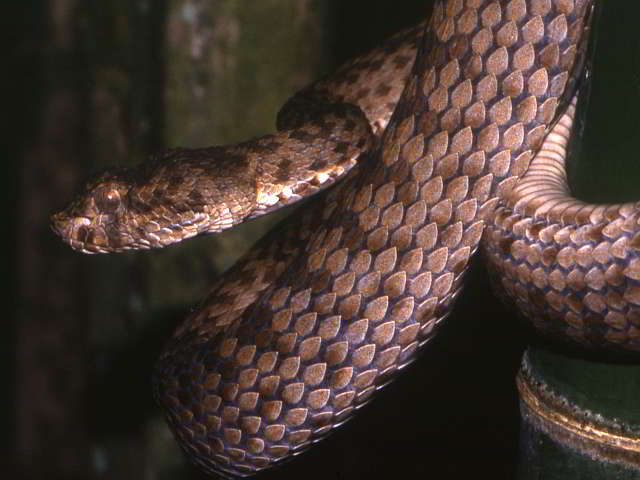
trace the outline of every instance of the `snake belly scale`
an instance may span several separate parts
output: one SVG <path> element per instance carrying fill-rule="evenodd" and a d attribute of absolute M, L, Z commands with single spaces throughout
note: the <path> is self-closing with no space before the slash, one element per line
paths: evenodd
<path fill-rule="evenodd" d="M 210 473 L 246 476 L 271 467 L 299 453 L 348 419 L 417 355 L 421 347 L 431 339 L 459 291 L 469 259 L 477 250 L 487 223 L 492 233 L 484 236 L 492 268 L 522 274 L 520 284 L 510 276 L 502 284 L 522 304 L 557 305 L 557 295 L 567 299 L 574 315 L 558 320 L 575 330 L 562 332 L 592 345 L 637 350 L 637 337 L 610 334 L 612 326 L 620 327 L 620 316 L 602 314 L 607 306 L 633 310 L 640 300 L 633 256 L 637 227 L 634 207 L 608 209 L 626 217 L 608 230 L 605 223 L 619 218 L 590 212 L 601 236 L 583 237 L 590 242 L 622 232 L 616 252 L 623 261 L 608 278 L 616 282 L 617 296 L 602 294 L 599 303 L 586 293 L 559 289 L 564 271 L 555 267 L 570 257 L 584 259 L 588 253 L 541 256 L 557 270 L 527 275 L 523 267 L 522 239 L 506 240 L 499 236 L 525 232 L 526 239 L 549 239 L 552 231 L 526 222 L 559 210 L 544 207 L 558 198 L 549 192 L 535 196 L 536 208 L 528 208 L 527 188 L 516 185 L 541 150 L 553 149 L 559 140 L 547 134 L 567 128 L 584 59 L 595 0 L 438 0 L 421 37 L 419 27 L 397 35 L 390 43 L 294 96 L 277 120 L 280 133 L 233 147 L 172 151 L 135 171 L 114 171 L 97 178 L 65 211 L 53 216 L 53 227 L 72 247 L 90 253 L 163 246 L 203 232 L 214 232 L 323 188 L 327 180 L 345 176 L 338 185 L 309 202 L 296 216 L 267 235 L 214 286 L 199 308 L 178 328 L 157 363 L 153 389 L 180 444 L 191 460 Z M 599 324 L 591 308 L 588 335 L 581 337 L 576 309 L 602 306 Z M 267 171 L 267 179 L 237 186 L 237 167 Z M 305 187 L 287 181 L 291 165 L 288 151 L 301 158 L 303 175 Z M 566 224 L 585 218 L 569 212 L 586 212 L 567 201 L 561 220 Z M 233 174 L 219 186 L 211 182 L 217 164 Z M 221 215 L 208 202 L 220 198 L 219 191 L 232 196 Z M 378 85 L 358 86 L 379 72 L 383 80 Z M 266 199 L 257 211 L 247 197 Z M 578 239 L 576 235 L 555 235 L 558 242 Z M 338 169 L 329 166 L 328 150 L 337 158 Z M 539 287 L 541 293 L 529 295 L 529 281 Z M 417 58 L 410 69 L 417 42 Z"/>

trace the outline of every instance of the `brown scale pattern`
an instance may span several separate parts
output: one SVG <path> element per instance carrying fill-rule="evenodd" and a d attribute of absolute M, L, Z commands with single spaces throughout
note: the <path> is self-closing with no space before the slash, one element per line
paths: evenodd
<path fill-rule="evenodd" d="M 524 173 L 555 117 L 558 106 L 571 99 L 575 60 L 581 55 L 587 18 L 593 2 L 586 0 L 451 0 L 437 2 L 415 66 L 379 149 L 367 156 L 342 184 L 310 205 L 299 218 L 266 237 L 245 259 L 238 263 L 178 331 L 157 364 L 154 388 L 183 450 L 206 471 L 246 476 L 299 453 L 347 419 L 416 355 L 420 347 L 430 339 L 459 290 L 465 268 L 481 238 L 485 221 L 492 217 L 499 195 L 510 192 L 519 174 Z"/>
<path fill-rule="evenodd" d="M 377 144 L 399 98 L 415 57 L 417 41 L 425 25 L 421 24 L 393 36 L 385 45 L 347 63 L 331 76 L 294 95 L 282 108 L 277 119 L 278 132 L 235 145 L 193 149 L 170 149 L 131 169 L 111 169 L 86 184 L 83 192 L 63 210 L 52 217 L 52 227 L 71 247 L 85 253 L 106 253 L 137 249 L 159 248 L 205 233 L 215 233 L 282 207 L 325 189 L 344 176 L 355 166 L 360 155 Z"/>
<path fill-rule="evenodd" d="M 333 98 L 344 103 L 358 105 L 370 122 L 375 135 L 381 135 L 390 120 L 392 113 L 404 87 L 416 54 L 416 46 L 425 28 L 425 21 L 391 37 L 381 46 L 361 56 L 347 62 L 325 79 L 320 80 L 298 94 L 306 95 L 310 93 L 327 98 Z M 289 114 L 296 115 L 299 110 L 295 103 L 296 95 L 283 106 L 278 115 L 278 125 L 286 124 L 285 120 Z M 375 83 L 370 82 L 373 75 Z"/>
<path fill-rule="evenodd" d="M 331 185 L 354 167 L 359 156 L 377 142 L 369 120 L 357 105 L 345 103 L 338 99 L 299 95 L 290 106 L 296 106 L 302 114 L 284 116 L 279 123 L 280 132 L 234 145 L 194 149 L 180 148 L 167 150 L 134 168 L 108 170 L 86 185 L 84 191 L 63 210 L 52 217 L 52 227 L 71 247 L 86 253 L 106 253 L 137 249 L 160 248 L 205 233 L 215 233 L 311 195 Z"/>
<path fill-rule="evenodd" d="M 529 169 L 506 198 L 486 228 L 483 249 L 492 277 L 492 282 L 509 297 L 537 328 L 560 339 L 570 339 L 583 346 L 630 353 L 640 351 L 640 203 L 612 204 L 588 204 L 570 196 L 566 178 L 565 159 L 575 108 L 572 104 L 546 140 Z"/>

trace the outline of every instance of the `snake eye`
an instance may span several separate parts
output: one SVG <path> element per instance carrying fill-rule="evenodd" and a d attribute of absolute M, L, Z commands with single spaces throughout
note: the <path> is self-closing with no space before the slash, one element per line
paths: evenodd
<path fill-rule="evenodd" d="M 118 191 L 110 188 L 101 190 L 96 194 L 95 199 L 95 203 L 98 210 L 102 213 L 107 213 L 107 214 L 115 212 L 120 204 L 120 195 Z"/>

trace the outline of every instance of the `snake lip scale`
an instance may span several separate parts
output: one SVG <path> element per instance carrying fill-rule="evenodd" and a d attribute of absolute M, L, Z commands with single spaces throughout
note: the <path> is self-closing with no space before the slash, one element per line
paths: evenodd
<path fill-rule="evenodd" d="M 217 232 L 339 183 L 312 199 L 300 212 L 263 238 L 216 284 L 197 310 L 178 328 L 158 360 L 154 374 L 154 392 L 182 449 L 195 464 L 211 474 L 246 476 L 277 465 L 310 447 L 348 419 L 420 352 L 437 331 L 459 291 L 470 259 L 481 245 L 495 285 L 540 329 L 592 349 L 637 353 L 640 349 L 640 236 L 638 204 L 590 205 L 572 198 L 567 188 L 564 163 L 596 0 L 438 0 L 429 21 L 392 37 L 385 45 L 343 66 L 335 73 L 293 96 L 278 114 L 278 132 L 234 146 L 170 150 L 132 170 L 111 170 L 95 178 L 67 208 L 51 217 L 53 229 L 76 251 L 99 253 L 162 247 L 199 234 Z"/>

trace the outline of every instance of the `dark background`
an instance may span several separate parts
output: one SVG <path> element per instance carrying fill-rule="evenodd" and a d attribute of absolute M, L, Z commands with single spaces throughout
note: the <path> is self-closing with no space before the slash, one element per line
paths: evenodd
<path fill-rule="evenodd" d="M 8 310 L 0 337 L 0 374 L 4 387 L 0 402 L 0 470 L 12 478 L 36 479 L 133 478 L 203 478 L 182 461 L 150 397 L 150 370 L 164 340 L 221 271 L 260 235 L 267 222 L 254 222 L 225 238 L 207 237 L 160 252 L 93 257 L 76 254 L 55 238 L 48 228 L 48 215 L 65 204 L 90 173 L 103 166 L 133 164 L 165 146 L 225 143 L 271 131 L 277 109 L 290 94 L 349 57 L 365 50 L 400 28 L 416 23 L 424 16 L 425 2 L 339 1 L 278 1 L 116 0 L 109 2 L 70 0 L 8 2 L 3 8 L 8 47 L 3 70 L 3 130 L 7 170 L 4 190 L 8 231 L 6 303 Z M 519 420 L 514 377 L 528 335 L 492 295 L 481 262 L 475 260 L 465 290 L 441 332 L 418 361 L 385 390 L 351 422 L 309 452 L 262 478 L 380 478 L 384 475 L 466 478 L 484 474 L 496 479 L 514 478 Z M 638 165 L 627 160 L 638 137 L 637 102 L 640 85 L 638 42 L 635 37 L 636 2 L 609 2 L 604 11 L 594 78 L 594 88 L 576 188 L 584 199 L 630 200 L 637 191 Z"/>

